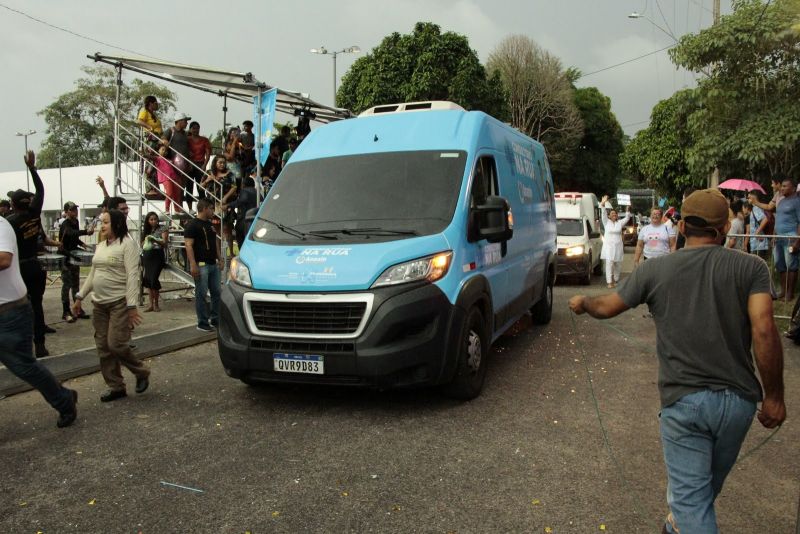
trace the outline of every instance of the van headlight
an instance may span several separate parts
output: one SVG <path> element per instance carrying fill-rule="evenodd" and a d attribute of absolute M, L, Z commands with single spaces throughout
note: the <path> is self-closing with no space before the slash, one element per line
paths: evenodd
<path fill-rule="evenodd" d="M 250 275 L 249 268 L 237 257 L 235 257 L 231 260 L 229 272 L 229 279 L 238 284 L 247 287 L 252 287 L 252 283 Z"/>
<path fill-rule="evenodd" d="M 574 246 L 566 248 L 565 255 L 568 257 L 572 257 L 579 256 L 584 254 L 584 246 L 582 245 L 577 245 L 579 246 Z"/>
<path fill-rule="evenodd" d="M 410 261 L 395 265 L 385 270 L 377 279 L 371 287 L 374 288 L 424 280 L 431 282 L 435 282 L 446 275 L 452 260 L 452 250 L 434 255 Z"/>

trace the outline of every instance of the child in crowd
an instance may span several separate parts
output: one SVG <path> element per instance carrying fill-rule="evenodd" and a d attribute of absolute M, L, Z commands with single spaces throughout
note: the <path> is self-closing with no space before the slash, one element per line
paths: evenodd
<path fill-rule="evenodd" d="M 159 149 L 159 156 L 156 161 L 156 166 L 158 177 L 158 183 L 163 187 L 166 194 L 165 203 L 165 211 L 168 215 L 172 213 L 170 208 L 174 206 L 176 212 L 179 211 L 182 201 L 182 189 L 179 176 L 171 161 L 167 157 L 168 146 L 162 145 Z"/>

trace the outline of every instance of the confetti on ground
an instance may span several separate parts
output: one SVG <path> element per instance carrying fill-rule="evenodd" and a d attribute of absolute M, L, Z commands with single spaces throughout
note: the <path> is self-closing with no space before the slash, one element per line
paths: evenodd
<path fill-rule="evenodd" d="M 393 505 L 392 510 L 392 511 L 397 512 L 401 511 L 401 506 L 397 505 Z"/>
<path fill-rule="evenodd" d="M 191 491 L 199 493 L 204 493 L 204 490 L 194 488 L 180 485 L 163 481 L 160 481 L 160 484 L 166 486 L 174 487 Z"/>
<path fill-rule="evenodd" d="M 18 505 L 22 507 L 27 506 L 28 503 L 26 502 L 22 502 Z"/>
<path fill-rule="evenodd" d="M 599 530 L 604 531 L 606 530 L 606 526 L 603 524 L 602 523 L 599 527 Z"/>
<path fill-rule="evenodd" d="M 281 514 L 280 513 L 279 511 L 273 511 L 271 515 L 273 516 L 271 517 L 277 517 Z"/>
<path fill-rule="evenodd" d="M 350 494 L 346 491 L 342 491 L 344 492 L 341 492 L 341 496 L 346 497 Z"/>
<path fill-rule="evenodd" d="M 96 501 L 96 499 L 90 499 L 92 500 L 88 501 L 88 505 L 95 505 Z"/>
<path fill-rule="evenodd" d="M 545 533 L 549 534 L 553 532 L 553 529 L 550 527 L 545 527 L 544 530 Z"/>

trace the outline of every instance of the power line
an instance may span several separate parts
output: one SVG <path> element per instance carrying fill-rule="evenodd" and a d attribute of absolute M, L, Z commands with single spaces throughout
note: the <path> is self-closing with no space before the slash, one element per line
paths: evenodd
<path fill-rule="evenodd" d="M 631 126 L 635 126 L 648 123 L 650 122 L 649 118 L 648 120 L 640 121 L 632 123 L 621 125 L 622 128 L 630 127 Z"/>
<path fill-rule="evenodd" d="M 99 40 L 53 24 L 24 12 L 0 3 L 0 7 L 29 19 L 33 21 L 47 26 L 51 28 L 71 35 L 75 37 L 96 43 L 107 47 L 126 52 L 136 55 L 153 59 L 160 60 L 162 59 L 108 43 Z"/>
<path fill-rule="evenodd" d="M 577 79 L 583 78 L 592 75 L 602 72 L 627 64 L 664 51 L 674 47 L 677 44 L 673 44 L 663 48 L 641 55 L 619 63 L 602 68 L 601 69 L 584 74 L 581 74 Z"/>

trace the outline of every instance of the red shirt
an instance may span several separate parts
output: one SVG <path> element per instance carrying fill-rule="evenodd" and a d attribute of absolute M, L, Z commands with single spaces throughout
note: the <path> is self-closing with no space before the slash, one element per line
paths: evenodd
<path fill-rule="evenodd" d="M 193 162 L 204 162 L 205 160 L 206 153 L 210 153 L 211 149 L 211 144 L 208 138 L 203 136 L 189 136 L 188 140 L 189 142 L 189 153 L 190 157 Z"/>

